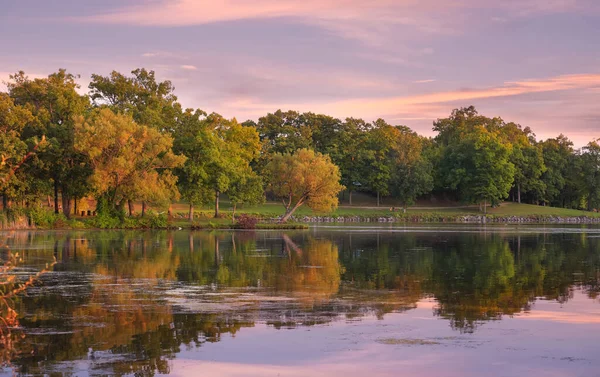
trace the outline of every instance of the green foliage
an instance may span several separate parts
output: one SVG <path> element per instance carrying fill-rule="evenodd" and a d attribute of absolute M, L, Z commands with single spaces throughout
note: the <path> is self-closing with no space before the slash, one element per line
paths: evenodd
<path fill-rule="evenodd" d="M 237 208 L 264 203 L 265 197 L 283 199 L 286 207 L 284 219 L 304 204 L 315 211 L 331 211 L 337 207 L 336 193 L 345 186 L 350 194 L 359 191 L 388 200 L 406 207 L 424 196 L 476 203 L 489 202 L 495 206 L 510 196 L 514 201 L 590 210 L 600 208 L 599 148 L 595 141 L 576 151 L 564 135 L 538 142 L 531 129 L 499 118 L 482 116 L 473 106 L 453 110 L 449 117 L 434 121 L 435 138 L 423 138 L 407 127 L 391 125 L 380 119 L 370 123 L 354 118 L 340 119 L 323 114 L 278 110 L 252 121 L 242 123 L 200 110 L 181 108 L 170 81 L 157 81 L 153 71 L 138 68 L 127 75 L 114 71 L 107 76 L 92 74 L 88 95 L 80 94 L 76 76 L 61 69 L 44 78 L 29 79 L 22 71 L 10 77 L 6 93 L 0 93 L 0 192 L 4 212 L 14 207 L 27 207 L 40 224 L 71 223 L 37 211 L 44 198 L 53 194 L 56 214 L 61 205 L 66 219 L 71 216 L 74 201 L 90 195 L 100 198 L 96 226 L 112 228 L 125 225 L 125 205 L 134 201 L 157 208 L 166 208 L 181 197 L 190 205 L 189 216 L 193 221 L 194 206 L 203 206 L 214 200 L 215 217 L 222 217 L 218 212 L 220 194 L 227 194 L 233 208 L 232 219 Z M 166 226 L 161 218 L 139 221 L 133 218 L 126 226 L 159 227 Z"/>
<path fill-rule="evenodd" d="M 27 215 L 29 218 L 32 225 L 36 227 L 43 228 L 55 228 L 58 222 L 63 222 L 67 220 L 63 214 L 56 214 L 52 211 L 44 208 L 35 207 L 27 210 Z"/>
<path fill-rule="evenodd" d="M 590 143 L 584 148 L 580 158 L 581 162 L 582 183 L 581 187 L 586 201 L 588 210 L 596 209 L 600 208 L 600 144 L 596 141 Z"/>

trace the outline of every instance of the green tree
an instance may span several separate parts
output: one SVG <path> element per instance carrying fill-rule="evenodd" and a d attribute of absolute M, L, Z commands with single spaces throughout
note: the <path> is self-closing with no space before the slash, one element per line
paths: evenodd
<path fill-rule="evenodd" d="M 464 134 L 461 139 L 448 145 L 445 150 L 440 169 L 443 173 L 447 187 L 460 193 L 462 199 L 467 202 L 484 204 L 484 211 L 488 201 L 494 204 L 506 198 L 512 185 L 514 174 L 514 166 L 509 160 L 511 149 L 511 145 L 502 140 L 497 131 L 488 131 L 484 126 L 475 126 L 471 132 Z"/>
<path fill-rule="evenodd" d="M 207 129 L 211 133 L 209 146 L 213 149 L 206 162 L 207 181 L 206 186 L 213 190 L 215 200 L 215 217 L 219 217 L 219 199 L 221 193 L 228 193 L 234 182 L 252 176 L 251 163 L 258 158 L 260 147 L 259 135 L 254 128 L 240 125 L 235 119 L 230 121 L 214 113 L 207 117 L 206 122 Z"/>
<path fill-rule="evenodd" d="M 545 185 L 541 178 L 546 169 L 544 162 L 542 147 L 535 140 L 535 136 L 528 127 L 522 130 L 521 126 L 514 123 L 507 123 L 501 129 L 501 134 L 512 146 L 512 152 L 510 156 L 510 160 L 515 167 L 514 184 L 518 203 L 521 203 L 522 193 L 528 194 L 536 201 L 542 198 L 545 189 Z"/>
<path fill-rule="evenodd" d="M 132 71 L 130 77 L 116 71 L 112 71 L 109 76 L 102 76 L 94 73 L 89 86 L 91 99 L 96 107 L 108 106 L 116 112 L 129 114 L 137 123 L 153 127 L 165 132 L 172 132 L 177 118 L 181 112 L 181 107 L 177 101 L 172 83 L 168 80 L 160 82 L 156 81 L 155 72 L 141 68 Z"/>
<path fill-rule="evenodd" d="M 396 133 L 391 125 L 387 124 L 383 119 L 378 119 L 368 131 L 364 145 L 364 152 L 362 160 L 362 166 L 360 170 L 364 172 L 365 176 L 365 185 L 364 189 L 370 190 L 377 195 L 377 206 L 379 206 L 381 196 L 387 196 L 390 192 L 390 182 L 392 175 L 392 167 L 390 161 L 394 146 L 394 137 Z"/>
<path fill-rule="evenodd" d="M 249 168 L 240 171 L 240 173 L 232 183 L 229 188 L 228 195 L 230 201 L 232 205 L 232 222 L 235 222 L 235 214 L 238 205 L 253 205 L 261 203 L 265 200 L 263 179 Z"/>
<path fill-rule="evenodd" d="M 24 127 L 34 119 L 32 113 L 21 106 L 15 105 L 12 99 L 6 93 L 0 93 L 0 193 L 3 198 L 3 209 L 7 210 L 9 201 L 13 199 L 19 199 L 18 194 L 27 183 L 27 176 L 23 176 L 17 170 L 27 158 L 28 146 L 26 142 L 21 139 L 21 134 Z"/>
<path fill-rule="evenodd" d="M 581 163 L 583 176 L 582 185 L 583 190 L 587 204 L 587 208 L 589 211 L 600 208 L 600 145 L 597 140 L 589 143 L 583 148 L 583 152 L 581 155 Z"/>
<path fill-rule="evenodd" d="M 341 177 L 338 167 L 332 163 L 329 157 L 308 149 L 300 149 L 294 154 L 275 154 L 271 162 L 266 166 L 269 188 L 274 195 L 282 200 L 286 210 L 280 222 L 286 222 L 299 207 L 305 204 L 310 208 L 317 211 L 332 211 L 338 206 L 337 194 L 344 188 L 339 182 Z"/>
<path fill-rule="evenodd" d="M 48 145 L 36 156 L 39 161 L 34 177 L 52 181 L 54 185 L 55 212 L 58 213 L 59 190 L 61 194 L 63 212 L 68 218 L 71 214 L 71 204 L 73 199 L 86 195 L 89 190 L 89 178 L 92 172 L 89 162 L 84 154 L 74 148 L 74 119 L 88 111 L 90 103 L 87 96 L 81 95 L 76 90 L 80 87 L 76 82 L 76 77 L 62 69 L 46 78 L 30 80 L 22 71 L 10 77 L 11 81 L 7 84 L 10 95 L 16 105 L 22 106 L 28 110 L 35 116 L 36 122 L 28 123 L 22 132 L 22 139 L 47 137 Z"/>
<path fill-rule="evenodd" d="M 543 154 L 544 162 L 546 169 L 541 178 L 545 185 L 545 190 L 543 198 L 544 202 L 554 206 L 564 207 L 568 205 L 563 193 L 568 183 L 566 178 L 569 176 L 569 171 L 572 166 L 572 157 L 574 152 L 572 142 L 565 136 L 561 134 L 556 138 L 546 140 L 541 142 Z"/>
<path fill-rule="evenodd" d="M 392 128 L 393 142 L 392 152 L 390 160 L 391 167 L 390 190 L 391 194 L 402 202 L 405 211 L 408 204 L 413 204 L 418 196 L 430 192 L 433 187 L 433 179 L 431 173 L 431 165 L 422 155 L 423 138 L 420 137 L 408 127 L 400 126 Z"/>
<path fill-rule="evenodd" d="M 176 169 L 175 173 L 178 177 L 178 187 L 184 200 L 189 203 L 189 220 L 193 222 L 194 216 L 194 206 L 204 205 L 210 201 L 212 197 L 212 190 L 206 183 L 209 179 L 207 168 L 207 164 L 218 151 L 219 144 L 205 124 L 206 113 L 201 110 L 186 109 L 178 119 L 174 134 L 174 139 L 173 152 L 185 155 L 187 159 L 183 166 Z"/>
<path fill-rule="evenodd" d="M 276 112 L 267 114 L 266 116 L 259 118 L 256 127 L 261 141 L 263 142 L 264 152 L 269 153 L 293 153 L 297 150 L 303 148 L 312 148 L 312 130 L 309 124 L 307 124 L 305 116 L 295 111 L 285 111 L 277 110 Z"/>

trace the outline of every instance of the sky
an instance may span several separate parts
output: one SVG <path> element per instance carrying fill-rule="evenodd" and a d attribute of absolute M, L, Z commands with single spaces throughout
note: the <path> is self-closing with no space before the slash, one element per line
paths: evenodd
<path fill-rule="evenodd" d="M 254 119 L 278 109 L 324 113 L 340 118 L 357 117 L 372 121 L 380 117 L 395 125 L 406 125 L 423 135 L 432 135 L 432 121 L 448 116 L 453 108 L 474 105 L 480 113 L 531 127 L 540 140 L 564 133 L 579 147 L 600 136 L 600 0 L 275 0 L 51 0 L 0 0 L 0 81 L 6 80 L 9 74 L 22 70 L 32 77 L 45 76 L 61 68 L 82 76 L 79 81 L 85 91 L 92 73 L 107 75 L 114 69 L 126 74 L 139 67 L 154 70 L 160 80 L 171 80 L 181 104 L 241 120 Z"/>

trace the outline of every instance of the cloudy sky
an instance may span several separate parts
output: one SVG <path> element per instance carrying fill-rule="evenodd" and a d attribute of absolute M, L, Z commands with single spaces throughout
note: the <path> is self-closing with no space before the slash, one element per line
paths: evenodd
<path fill-rule="evenodd" d="M 127 73 L 139 66 L 155 70 L 159 78 L 171 80 L 183 105 L 220 113 L 239 120 L 254 119 L 280 108 L 324 113 L 342 118 L 350 116 L 373 120 L 381 116 L 391 123 L 408 125 L 422 134 L 430 135 L 433 119 L 447 116 L 453 108 L 474 104 L 486 116 L 499 116 L 533 128 L 539 139 L 565 133 L 579 146 L 600 136 L 600 2 L 596 0 L 287 0 L 51 0 L 0 0 L 0 81 L 19 69 L 36 78 L 62 68 L 81 75 L 81 84 L 86 89 L 91 73 L 108 74 L 112 69 Z"/>

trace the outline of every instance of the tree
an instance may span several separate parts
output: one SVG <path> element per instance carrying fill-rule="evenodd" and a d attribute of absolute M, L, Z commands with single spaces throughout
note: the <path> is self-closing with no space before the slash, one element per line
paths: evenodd
<path fill-rule="evenodd" d="M 484 210 L 488 202 L 494 204 L 506 198 L 512 185 L 514 174 L 514 166 L 509 160 L 511 145 L 503 141 L 497 131 L 488 131 L 484 126 L 475 126 L 473 131 L 465 134 L 458 140 L 454 141 L 446 147 L 440 169 L 444 175 L 446 187 L 459 192 L 464 201 L 474 203 L 484 203 Z"/>
<path fill-rule="evenodd" d="M 417 197 L 430 192 L 433 186 L 433 178 L 431 174 L 431 164 L 426 160 L 421 158 L 413 162 L 396 165 L 393 175 L 391 186 L 391 192 L 394 197 L 400 200 L 406 212 L 406 206 L 414 204 Z"/>
<path fill-rule="evenodd" d="M 364 143 L 364 153 L 361 160 L 362 164 L 361 170 L 365 175 L 365 187 L 362 189 L 368 189 L 377 194 L 377 206 L 380 206 L 380 197 L 390 194 L 390 182 L 392 175 L 392 167 L 390 163 L 390 158 L 393 151 L 393 145 L 395 133 L 394 128 L 382 119 L 379 119 L 373 123 L 373 127 L 367 132 L 366 139 Z"/>
<path fill-rule="evenodd" d="M 420 137 L 408 127 L 400 126 L 392 128 L 393 139 L 392 150 L 390 161 L 391 165 L 391 171 L 390 190 L 391 194 L 402 202 L 405 212 L 407 206 L 414 203 L 418 196 L 430 192 L 433 186 L 433 179 L 431 173 L 431 165 L 422 155 L 423 138 Z"/>
<path fill-rule="evenodd" d="M 303 148 L 312 148 L 312 130 L 309 124 L 307 124 L 305 116 L 295 111 L 289 111 L 285 112 L 278 110 L 274 113 L 270 113 L 263 117 L 259 118 L 256 128 L 259 134 L 260 138 L 267 153 L 293 153 L 297 150 Z"/>
<path fill-rule="evenodd" d="M 179 167 L 186 161 L 184 156 L 174 154 L 171 149 L 173 142 L 171 137 L 153 128 L 138 124 L 129 116 L 115 113 L 108 109 L 94 110 L 88 117 L 78 117 L 76 121 L 75 147 L 79 151 L 86 154 L 90 160 L 94 169 L 92 180 L 96 194 L 106 201 L 111 211 L 120 213 L 126 201 L 136 197 L 147 201 L 164 202 L 177 193 L 176 180 L 168 169 Z"/>
<path fill-rule="evenodd" d="M 535 136 L 528 127 L 522 130 L 521 126 L 511 122 L 502 126 L 501 131 L 502 136 L 512 145 L 512 151 L 510 160 L 515 167 L 514 185 L 516 190 L 517 202 L 521 203 L 522 193 L 529 194 L 537 201 L 542 197 L 545 189 L 545 185 L 541 178 L 546 168 L 544 164 L 543 153 L 541 146 L 536 143 Z"/>
<path fill-rule="evenodd" d="M 589 143 L 583 148 L 583 152 L 581 155 L 581 161 L 583 177 L 582 186 L 587 204 L 587 208 L 589 211 L 600 208 L 600 145 L 597 140 Z"/>
<path fill-rule="evenodd" d="M 182 114 L 181 106 L 177 101 L 177 97 L 173 94 L 174 88 L 169 80 L 158 82 L 155 76 L 155 72 L 141 68 L 132 71 L 130 77 L 116 71 L 112 71 L 109 76 L 104 76 L 93 74 L 89 86 L 91 99 L 96 107 L 108 107 L 117 113 L 130 115 L 137 123 L 152 127 L 162 132 L 171 134 L 174 130 L 177 120 Z M 142 200 L 142 216 L 145 214 L 146 201 Z M 128 201 L 130 215 L 133 207 L 132 200 Z"/>
<path fill-rule="evenodd" d="M 244 189 L 238 186 L 238 181 L 246 181 L 252 185 L 256 182 L 251 164 L 258 156 L 260 149 L 259 135 L 253 127 L 240 125 L 235 119 L 228 120 L 215 113 L 205 116 L 205 112 L 186 110 L 179 119 L 174 133 L 175 139 L 175 151 L 185 154 L 189 158 L 182 168 L 177 170 L 177 174 L 180 178 L 180 184 L 184 197 L 190 204 L 190 219 L 193 219 L 193 206 L 207 203 L 209 197 L 214 198 L 215 208 L 215 217 L 219 217 L 219 202 L 221 193 L 229 193 L 230 189 L 234 188 L 242 201 L 245 196 Z M 247 187 L 252 193 L 257 187 Z"/>
<path fill-rule="evenodd" d="M 565 136 L 561 134 L 556 138 L 546 140 L 541 143 L 544 161 L 546 169 L 541 178 L 545 185 L 545 190 L 543 198 L 544 202 L 556 206 L 565 207 L 567 204 L 566 199 L 563 195 L 565 187 L 568 183 L 566 178 L 569 174 L 569 170 L 572 165 L 570 162 L 574 152 L 571 141 Z"/>
<path fill-rule="evenodd" d="M 337 208 L 338 202 L 337 194 L 345 188 L 339 182 L 341 177 L 338 167 L 332 163 L 329 157 L 308 149 L 300 149 L 294 154 L 275 154 L 265 169 L 268 178 L 269 188 L 274 195 L 282 200 L 285 207 L 285 213 L 280 222 L 286 222 L 299 207 L 305 204 L 310 208 L 317 211 L 331 211 Z"/>
<path fill-rule="evenodd" d="M 211 134 L 204 121 L 206 113 L 201 110 L 186 109 L 178 119 L 174 134 L 174 139 L 173 152 L 185 155 L 187 158 L 185 163 L 174 171 L 178 178 L 178 186 L 182 196 L 189 204 L 189 220 L 193 222 L 194 216 L 194 207 L 208 203 L 212 197 L 212 190 L 206 183 L 209 179 L 207 168 L 208 163 L 214 154 L 218 152 Z"/>
<path fill-rule="evenodd" d="M 366 135 L 369 126 L 363 119 L 347 118 L 343 123 L 336 119 L 327 122 L 323 122 L 320 128 L 313 135 L 313 139 L 318 151 L 331 157 L 333 163 L 339 167 L 341 175 L 341 182 L 346 188 L 348 192 L 349 204 L 352 205 L 352 196 L 353 192 L 367 186 L 365 178 L 368 167 L 365 161 L 367 155 L 364 150 Z"/>
<path fill-rule="evenodd" d="M 22 132 L 22 139 L 38 138 L 47 137 L 47 146 L 35 157 L 39 160 L 37 171 L 32 175 L 42 180 L 52 180 L 54 185 L 55 211 L 58 214 L 58 193 L 61 192 L 63 212 L 69 218 L 71 214 L 71 200 L 86 194 L 89 190 L 88 179 L 91 174 L 91 168 L 84 154 L 74 148 L 74 119 L 87 111 L 89 107 L 89 100 L 87 96 L 81 95 L 76 90 L 80 87 L 75 81 L 77 77 L 68 73 L 63 68 L 45 78 L 31 80 L 22 71 L 10 77 L 11 81 L 7 85 L 11 97 L 16 105 L 22 106 L 33 114 L 37 122 L 29 122 Z"/>
<path fill-rule="evenodd" d="M 228 192 L 233 183 L 245 176 L 251 175 L 251 163 L 258 157 L 260 150 L 259 135 L 254 128 L 240 125 L 235 119 L 230 121 L 217 114 L 213 113 L 207 117 L 206 122 L 207 131 L 210 132 L 208 139 L 208 144 L 212 151 L 207 157 L 206 166 L 207 178 L 206 185 L 213 190 L 215 201 L 215 217 L 219 217 L 219 204 L 220 194 Z"/>
<path fill-rule="evenodd" d="M 17 199 L 17 194 L 23 186 L 27 185 L 27 176 L 22 176 L 17 174 L 17 170 L 23 163 L 29 157 L 27 153 L 28 149 L 27 143 L 21 139 L 21 134 L 23 129 L 28 123 L 33 121 L 34 118 L 31 112 L 21 106 L 15 105 L 13 100 L 6 93 L 0 93 L 0 192 L 3 198 L 3 210 L 7 210 L 10 199 Z"/>
<path fill-rule="evenodd" d="M 173 94 L 174 88 L 170 81 L 157 82 L 154 71 L 148 71 L 144 68 L 133 70 L 131 78 L 113 70 L 108 77 L 94 74 L 89 85 L 91 99 L 96 107 L 109 106 L 114 112 L 129 114 L 137 123 L 146 125 L 165 132 L 172 132 L 175 122 L 181 111 L 181 107 L 177 101 L 177 97 Z"/>
<path fill-rule="evenodd" d="M 228 192 L 228 196 L 233 208 L 232 209 L 232 222 L 235 222 L 235 215 L 237 206 L 243 204 L 252 205 L 264 202 L 264 190 L 262 177 L 258 176 L 253 170 L 249 168 L 241 171 L 236 180 L 232 182 Z"/>

